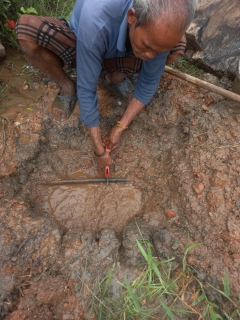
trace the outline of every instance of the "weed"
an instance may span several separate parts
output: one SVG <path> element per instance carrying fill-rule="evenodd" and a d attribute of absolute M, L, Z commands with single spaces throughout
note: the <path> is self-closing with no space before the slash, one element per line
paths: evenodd
<path fill-rule="evenodd" d="M 184 73 L 188 74 L 192 76 L 199 77 L 202 75 L 203 75 L 204 71 L 197 66 L 198 65 L 193 64 L 185 59 L 186 58 L 182 57 L 176 62 L 171 64 L 171 68 L 172 67 Z"/>
<path fill-rule="evenodd" d="M 189 251 L 200 244 L 194 244 L 186 247 L 182 263 L 182 268 L 178 272 L 180 264 L 176 270 L 172 266 L 172 259 L 162 261 L 152 255 L 152 245 L 148 240 L 137 241 L 139 250 L 146 261 L 146 267 L 132 282 L 125 277 L 123 282 L 117 281 L 121 289 L 118 297 L 112 297 L 111 292 L 111 281 L 114 281 L 114 271 L 115 266 L 112 267 L 104 279 L 98 283 L 96 288 L 91 290 L 85 283 L 83 283 L 92 294 L 91 309 L 97 316 L 98 320 L 108 319 L 115 320 L 128 320 L 167 319 L 176 320 L 183 317 L 194 319 L 212 320 L 219 319 L 232 319 L 240 314 L 236 304 L 230 299 L 230 287 L 227 273 L 225 273 L 223 283 L 223 291 L 217 289 L 211 286 L 215 290 L 231 302 L 235 311 L 229 315 L 224 311 L 220 312 L 220 307 L 209 299 L 202 284 L 195 275 L 195 270 L 186 263 L 186 257 Z"/>

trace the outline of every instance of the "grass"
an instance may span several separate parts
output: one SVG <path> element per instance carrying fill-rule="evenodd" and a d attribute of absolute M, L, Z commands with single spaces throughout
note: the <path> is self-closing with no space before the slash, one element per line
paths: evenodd
<path fill-rule="evenodd" d="M 21 2 L 23 8 L 34 8 L 37 12 L 38 15 L 43 15 L 61 18 L 69 19 L 71 12 L 76 1 L 74 0 L 70 0 L 66 1 L 62 0 L 50 0 L 52 1 L 46 0 L 25 0 Z"/>
<path fill-rule="evenodd" d="M 196 272 L 186 263 L 186 259 L 188 252 L 199 244 L 195 244 L 186 248 L 182 262 L 182 265 L 175 270 L 172 263 L 174 259 L 160 260 L 153 256 L 153 249 L 150 242 L 144 240 L 142 241 L 137 241 L 138 247 L 146 262 L 146 267 L 132 282 L 125 278 L 123 282 L 117 282 L 121 287 L 121 292 L 118 298 L 113 298 L 111 294 L 111 282 L 114 277 L 114 264 L 103 280 L 99 282 L 96 288 L 92 290 L 84 283 L 92 297 L 90 311 L 97 316 L 93 319 L 104 320 L 102 319 L 121 320 L 141 320 L 168 319 L 172 320 L 185 319 L 201 319 L 206 320 L 229 319 L 233 319 L 240 316 L 240 311 L 237 306 L 230 297 L 231 295 L 228 276 L 226 272 L 223 281 L 223 291 L 210 286 L 215 290 L 223 297 L 230 302 L 234 311 L 230 314 L 220 310 L 220 306 L 209 299 L 205 291 L 204 286 L 196 277 Z"/>
<path fill-rule="evenodd" d="M 188 74 L 192 76 L 199 77 L 204 74 L 204 71 L 197 66 L 198 65 L 193 64 L 185 59 L 186 58 L 182 57 L 177 61 L 179 62 L 172 63 L 170 66 L 184 73 Z"/>

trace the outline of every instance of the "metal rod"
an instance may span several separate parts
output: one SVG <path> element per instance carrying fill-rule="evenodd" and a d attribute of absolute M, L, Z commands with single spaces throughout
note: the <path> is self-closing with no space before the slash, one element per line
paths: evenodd
<path fill-rule="evenodd" d="M 98 178 L 96 179 L 82 179 L 64 180 L 61 181 L 41 183 L 41 185 L 49 185 L 47 186 L 56 185 L 74 184 L 91 183 L 107 183 L 108 180 L 108 183 L 126 183 L 131 181 L 124 178 L 107 178 L 109 179 L 103 178 Z"/>

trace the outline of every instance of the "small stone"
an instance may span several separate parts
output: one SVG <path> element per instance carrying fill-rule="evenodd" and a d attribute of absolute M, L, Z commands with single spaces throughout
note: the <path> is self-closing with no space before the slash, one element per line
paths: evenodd
<path fill-rule="evenodd" d="M 68 304 L 69 303 L 64 303 L 63 307 L 66 308 L 67 308 Z"/>
<path fill-rule="evenodd" d="M 183 126 L 183 130 L 185 134 L 189 133 L 189 127 L 185 126 L 184 128 Z"/>
<path fill-rule="evenodd" d="M 236 206 L 239 206 L 240 208 L 240 199 L 238 200 L 236 200 Z"/>
<path fill-rule="evenodd" d="M 202 172 L 198 172 L 200 173 L 197 173 L 198 178 L 203 182 L 203 180 L 204 182 L 206 178 L 204 173 Z"/>
<path fill-rule="evenodd" d="M 193 187 L 193 188 L 197 194 L 201 194 L 204 190 L 205 187 L 203 183 L 196 183 L 198 184 L 194 184 Z"/>
<path fill-rule="evenodd" d="M 238 113 L 236 116 L 235 114 L 235 118 L 238 123 L 240 123 L 240 115 Z"/>
<path fill-rule="evenodd" d="M 24 85 L 22 88 L 24 90 L 26 90 L 30 87 L 28 85 Z"/>
<path fill-rule="evenodd" d="M 234 260 L 239 260 L 240 258 L 240 254 L 233 254 L 232 256 Z"/>
<path fill-rule="evenodd" d="M 196 126 L 197 124 L 197 120 L 193 120 L 192 123 L 193 126 Z"/>
<path fill-rule="evenodd" d="M 212 101 L 214 101 L 210 95 L 208 95 L 204 102 L 205 105 L 208 106 L 212 103 L 214 102 Z"/>
<path fill-rule="evenodd" d="M 64 314 L 63 316 L 63 320 L 74 320 L 75 317 L 73 315 L 69 314 Z"/>
<path fill-rule="evenodd" d="M 187 263 L 192 266 L 196 264 L 196 258 L 190 255 L 190 256 L 187 257 Z"/>
<path fill-rule="evenodd" d="M 206 105 L 202 105 L 203 110 L 205 111 L 209 111 L 209 109 Z"/>
<path fill-rule="evenodd" d="M 176 213 L 171 210 L 168 209 L 166 212 L 167 219 L 168 217 L 169 219 L 175 217 L 176 215 Z"/>
<path fill-rule="evenodd" d="M 177 250 L 180 246 L 180 244 L 176 242 L 172 245 L 172 249 L 175 250 Z"/>
<path fill-rule="evenodd" d="M 232 136 L 233 138 L 234 136 L 234 138 L 238 136 L 238 133 L 235 131 L 231 130 L 230 133 Z"/>
<path fill-rule="evenodd" d="M 225 186 L 228 182 L 228 178 L 227 178 L 226 174 L 224 174 L 220 172 L 216 172 L 212 174 L 209 180 L 211 185 L 211 186 L 216 187 L 221 187 Z"/>
<path fill-rule="evenodd" d="M 12 257 L 11 260 L 12 262 L 16 262 L 18 258 L 16 257 Z"/>

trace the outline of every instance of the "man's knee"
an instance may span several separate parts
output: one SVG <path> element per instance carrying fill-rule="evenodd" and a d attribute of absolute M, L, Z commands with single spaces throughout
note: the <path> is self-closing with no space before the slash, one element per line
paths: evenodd
<path fill-rule="evenodd" d="M 35 53 L 39 53 L 39 45 L 36 44 L 32 42 L 26 40 L 20 39 L 18 39 L 18 43 L 21 49 L 26 55 L 30 57 L 33 57 L 37 54 Z"/>
<path fill-rule="evenodd" d="M 25 26 L 29 26 L 34 25 L 35 19 L 34 21 L 35 16 L 31 15 L 24 14 L 19 18 L 17 22 L 16 27 L 17 40 L 19 45 L 21 49 L 26 55 L 32 57 L 30 56 L 35 55 L 36 50 L 40 47 L 35 43 L 31 41 L 28 40 L 28 28 Z"/>

